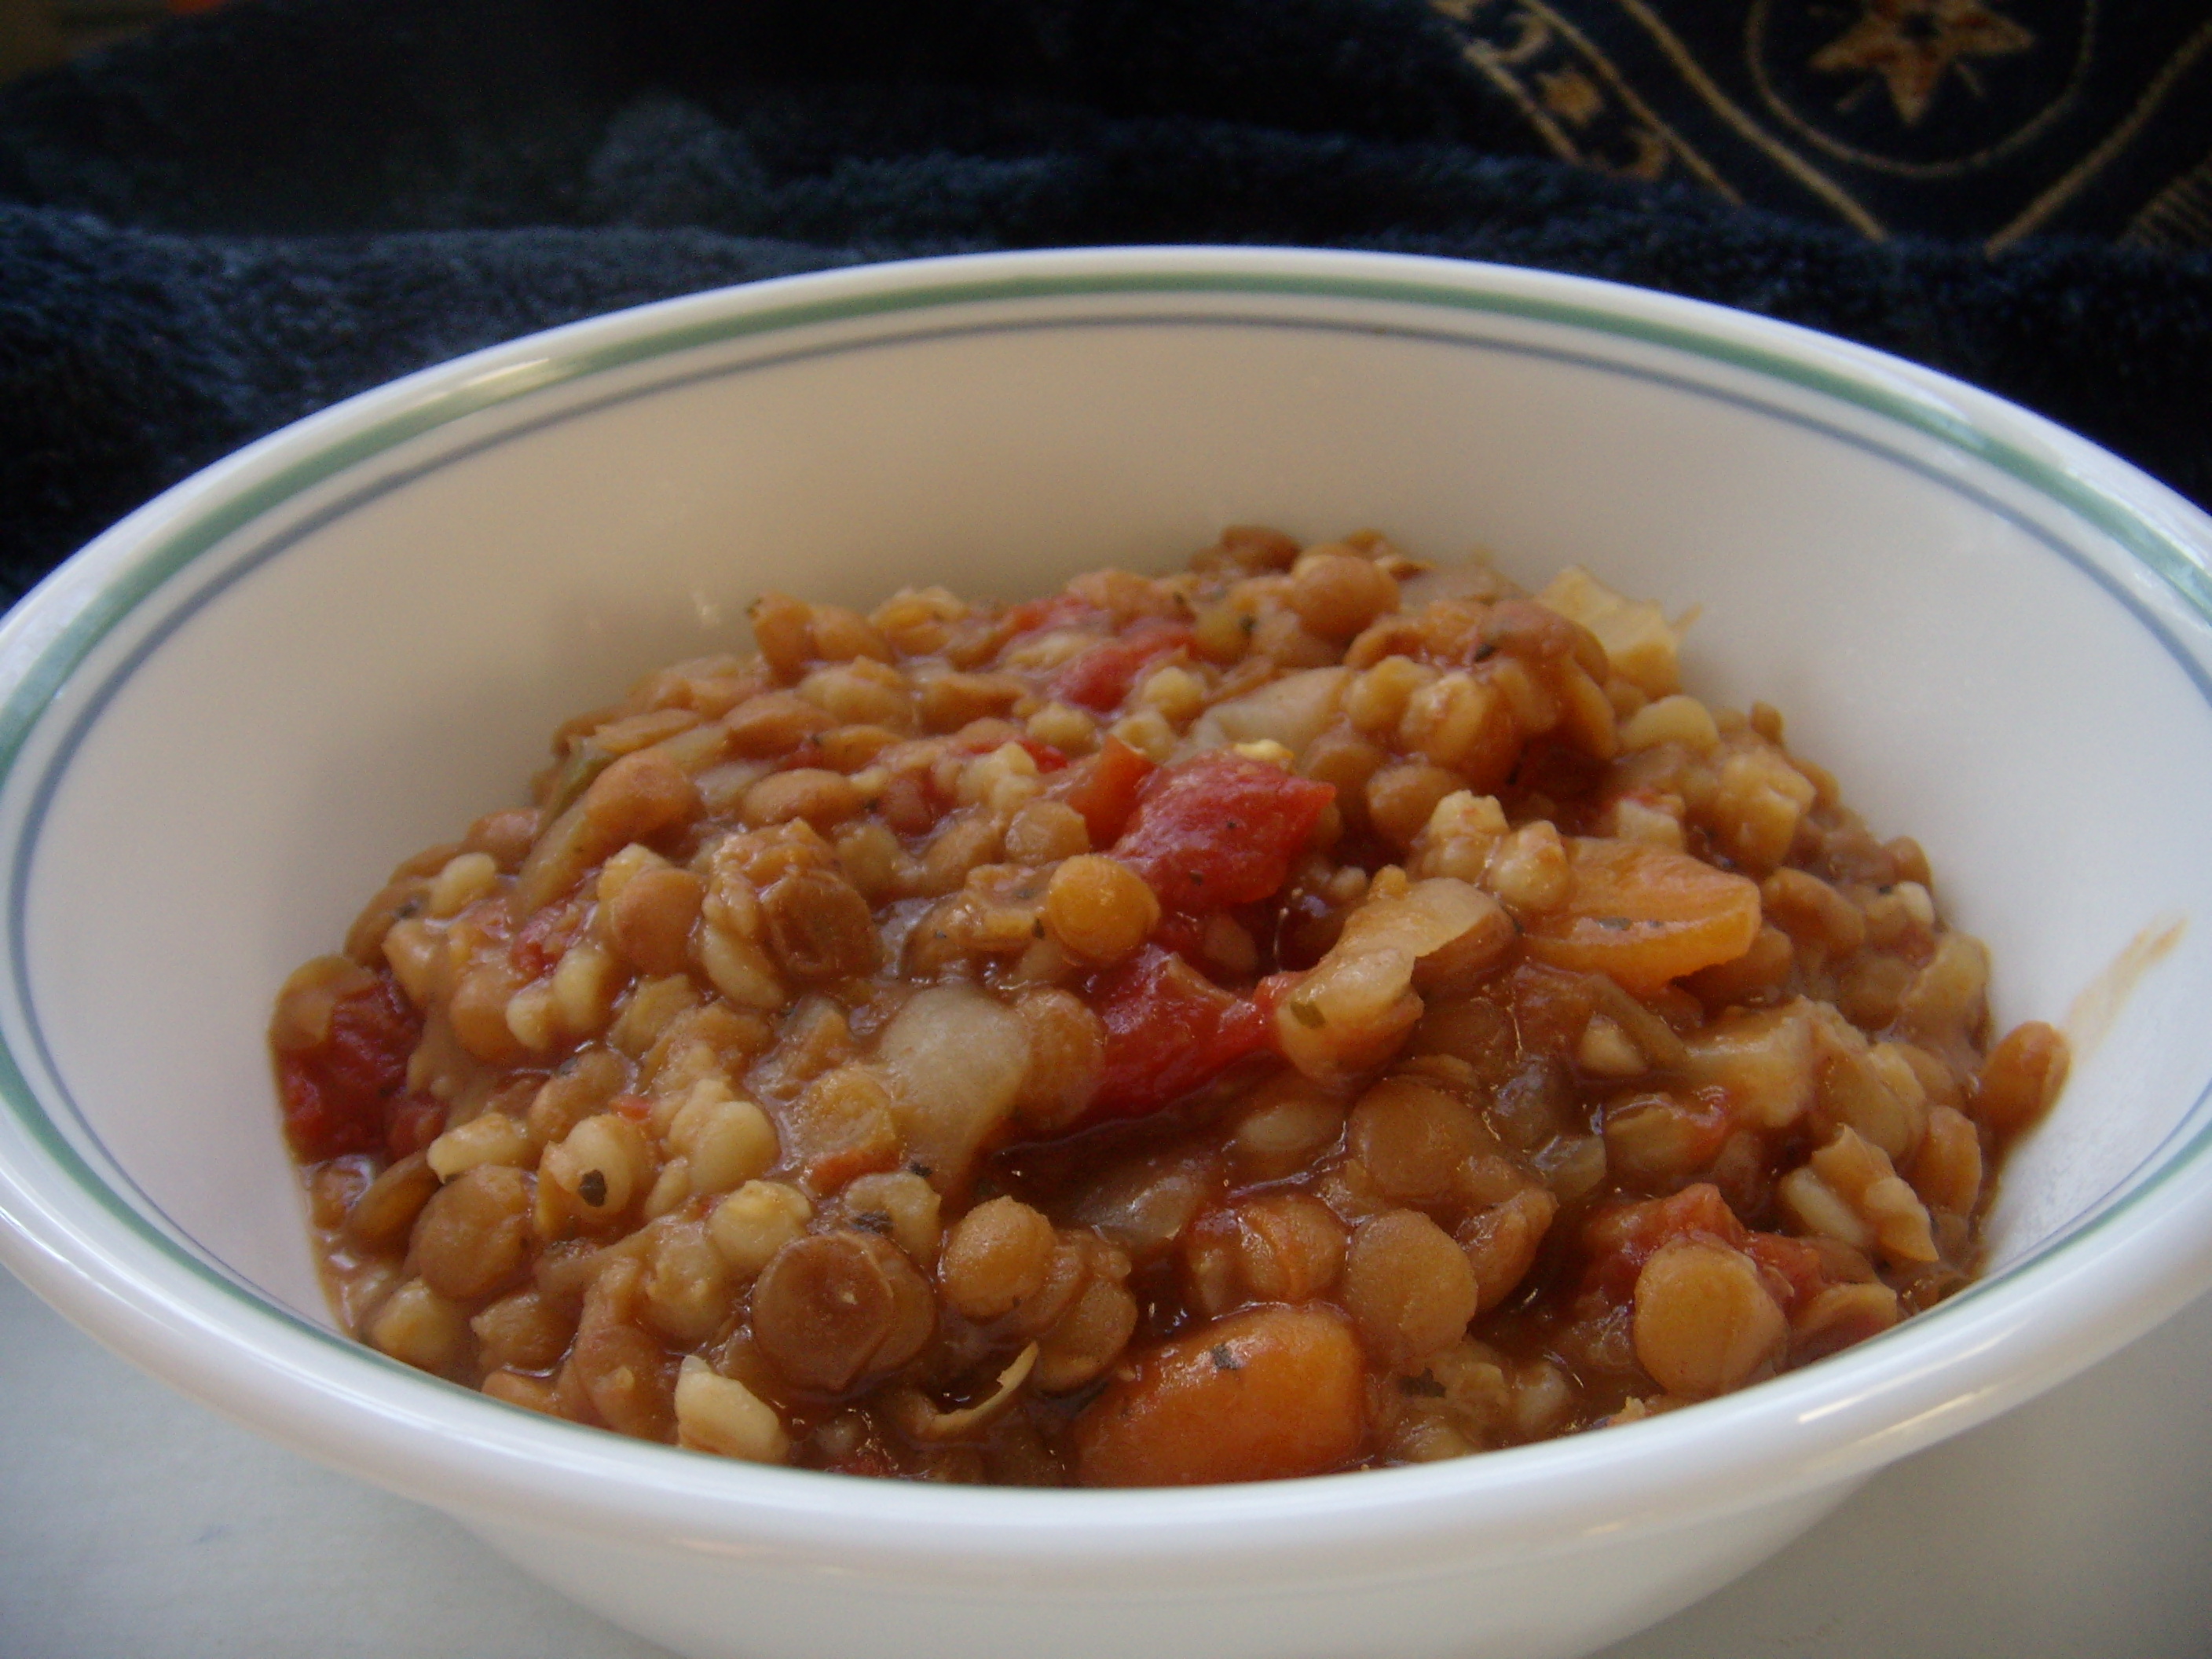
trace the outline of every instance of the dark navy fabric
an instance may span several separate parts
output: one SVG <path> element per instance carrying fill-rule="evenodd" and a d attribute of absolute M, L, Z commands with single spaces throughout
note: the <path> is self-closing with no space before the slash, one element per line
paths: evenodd
<path fill-rule="evenodd" d="M 2005 248 L 2033 234 L 2069 234 L 2167 247 L 2212 246 L 2212 11 L 2200 0 L 1437 0 L 1474 66 L 1515 102 L 1552 153 L 1644 178 L 1683 178 L 1734 198 L 1851 226 L 1871 236 L 1918 233 Z"/>
<path fill-rule="evenodd" d="M 966 0 L 585 4 L 582 0 L 241 0 L 0 92 L 0 600 L 155 491 L 257 435 L 392 376 L 525 331 L 625 305 L 769 275 L 926 252 L 1074 245 L 1237 241 L 1404 250 L 1574 270 L 1747 307 L 1895 350 L 2013 397 L 2111 446 L 2203 502 L 2212 502 L 2212 254 L 2191 246 L 2192 172 L 2212 149 L 2201 15 L 2142 6 L 2136 47 L 2075 70 L 2027 62 L 2045 45 L 2070 64 L 2116 35 L 2114 1 L 1881 0 L 1662 7 L 1644 0 Z M 1990 151 L 1966 183 L 1939 167 Z M 2064 137 L 2075 158 L 2028 149 Z"/>

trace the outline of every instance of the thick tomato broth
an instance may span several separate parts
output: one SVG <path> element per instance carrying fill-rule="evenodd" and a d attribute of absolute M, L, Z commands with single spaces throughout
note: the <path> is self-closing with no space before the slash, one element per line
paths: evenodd
<path fill-rule="evenodd" d="M 2039 1024 L 1990 1041 L 1984 950 L 1942 925 L 1921 849 L 1871 834 L 1763 705 L 1737 714 L 1683 695 L 1666 618 L 1571 570 L 1531 599 L 1482 568 L 1442 575 L 1369 534 L 1316 547 L 1241 528 L 1164 579 L 1103 570 L 1012 607 L 907 591 L 866 615 L 771 594 L 752 611 L 759 653 L 678 663 L 559 730 L 532 806 L 495 811 L 399 866 L 333 955 L 306 964 L 281 994 L 271 1032 L 284 1115 L 336 1306 L 347 1328 L 386 1352 L 521 1407 L 726 1455 L 868 1474 L 1039 1484 L 1167 1484 L 1280 1477 L 1456 1455 L 1637 1418 L 1740 1388 L 1881 1332 L 1965 1282 L 2003 1146 L 2046 1107 L 2065 1070 L 2063 1042 Z"/>

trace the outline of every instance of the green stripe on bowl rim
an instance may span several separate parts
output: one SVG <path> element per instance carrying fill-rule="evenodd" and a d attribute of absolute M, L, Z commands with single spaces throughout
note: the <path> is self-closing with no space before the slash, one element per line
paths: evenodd
<path fill-rule="evenodd" d="M 691 320 L 681 313 L 744 295 L 871 270 L 811 274 L 657 302 L 678 315 L 635 337 L 593 345 L 587 337 L 637 312 L 611 313 L 520 338 L 421 372 L 434 385 L 388 413 L 198 510 L 190 509 L 109 582 L 82 597 L 0 704 L 0 787 L 5 787 L 50 703 L 93 651 L 153 592 L 236 532 L 329 479 L 436 428 L 537 393 L 689 350 L 773 333 L 971 304 L 1127 296 L 1233 296 L 1393 304 L 1502 318 L 1631 341 L 1773 380 L 1884 419 L 2008 477 L 2107 538 L 2157 577 L 2198 620 L 2212 626 L 2212 574 L 2191 545 L 2094 482 L 1975 423 L 1931 392 L 1830 368 L 1707 327 L 1656 319 L 1595 304 L 1510 290 L 1538 272 L 1468 264 L 1467 270 L 1507 283 L 1498 290 L 1415 279 L 1216 270 L 1057 274 L 1024 270 L 758 307 Z M 162 1230 L 99 1175 L 51 1119 L 10 1048 L 0 1042 L 0 1103 L 45 1154 L 106 1212 L 191 1275 L 258 1312 L 357 1360 L 417 1381 L 439 1381 L 287 1309 Z M 1996 1279 L 1979 1279 L 1898 1329 L 1911 1330 L 2039 1264 L 2128 1212 L 2212 1146 L 2209 1120 L 2153 1171 Z M 2044 531 L 1957 479 L 1905 463 L 2021 522 L 2162 635 L 2138 603 Z M 985 259 L 1019 266 L 1066 256 L 1012 253 L 920 261 L 883 269 L 914 273 Z M 586 343 L 502 365 L 496 362 L 575 331 Z M 258 442 L 281 448 L 299 428 L 345 410 L 344 402 Z M 1645 290 L 1617 289 L 1637 300 L 1731 313 Z M 2152 1159 L 2204 1112 L 2210 1083 Z M 1314 256 L 1289 249 L 1233 250 L 1267 260 Z M 2167 641 L 2210 697 L 2204 665 Z M 67 564 L 17 608 L 36 604 L 72 568 Z M 357 395 L 364 400 L 395 397 L 406 379 Z M 129 520 L 87 547 L 91 553 L 131 529 Z M 1574 288 L 1596 291 L 1617 286 L 1568 277 Z M 1614 361 L 1590 360 L 1612 372 L 1636 372 Z M 1685 388 L 1726 397 L 1713 387 L 1684 380 Z M 1790 326 L 1735 313 L 1762 329 Z M 191 480 L 149 504 L 157 508 Z M 474 1401 L 489 1397 L 447 1382 Z M 1075 327 L 1107 319 L 1074 317 Z"/>

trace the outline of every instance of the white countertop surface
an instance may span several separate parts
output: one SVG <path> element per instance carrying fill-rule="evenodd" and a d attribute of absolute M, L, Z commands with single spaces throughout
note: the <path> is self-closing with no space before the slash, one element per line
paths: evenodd
<path fill-rule="evenodd" d="M 443 1517 L 277 1449 L 156 1384 L 93 1345 L 0 1273 L 0 1659 L 653 1659 L 663 1651 L 613 1629 L 538 1587 Z M 1608 1650 L 1603 1659 L 2189 1659 L 2212 1654 L 2212 1298 L 2063 1389 L 1880 1475 L 1838 1513 L 1761 1569 L 1671 1620 Z"/>

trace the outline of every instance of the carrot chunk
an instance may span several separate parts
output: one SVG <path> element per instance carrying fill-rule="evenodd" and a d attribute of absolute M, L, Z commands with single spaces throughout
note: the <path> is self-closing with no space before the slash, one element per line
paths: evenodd
<path fill-rule="evenodd" d="M 1074 1430 L 1078 1479 L 1087 1486 L 1170 1486 L 1285 1478 L 1325 1473 L 1356 1455 L 1365 1430 L 1364 1366 L 1359 1346 L 1345 1321 L 1331 1310 L 1310 1306 L 1258 1308 L 1217 1321 L 1141 1355 L 1079 1419 Z"/>
<path fill-rule="evenodd" d="M 1194 637 L 1190 627 L 1176 623 L 1149 623 L 1138 624 L 1123 635 L 1089 647 L 1062 667 L 1049 684 L 1053 697 L 1102 713 L 1111 711 L 1121 704 L 1142 671 L 1151 663 L 1191 643 Z"/>
<path fill-rule="evenodd" d="M 1572 886 L 1565 906 L 1529 923 L 1527 934 L 1528 954 L 1555 967 L 1606 975 L 1636 995 L 1650 995 L 1677 977 L 1741 957 L 1757 937 L 1762 915 L 1757 884 L 1684 854 L 1637 842 L 1577 837 L 1568 842 Z"/>

